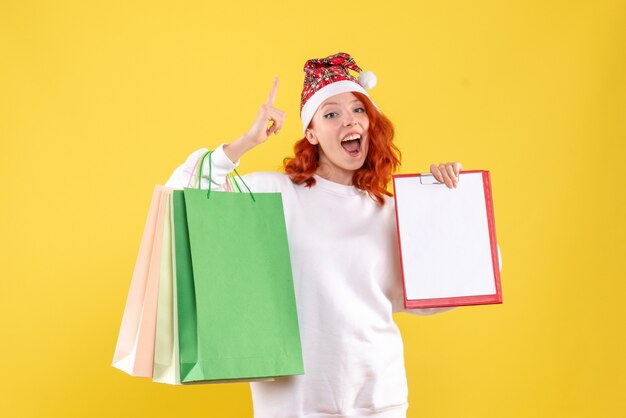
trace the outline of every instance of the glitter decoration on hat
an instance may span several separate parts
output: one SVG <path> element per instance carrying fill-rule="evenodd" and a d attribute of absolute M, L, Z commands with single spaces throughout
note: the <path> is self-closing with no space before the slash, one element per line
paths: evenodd
<path fill-rule="evenodd" d="M 323 101 L 337 94 L 348 92 L 359 92 L 369 96 L 366 90 L 375 86 L 377 81 L 376 76 L 370 72 L 363 72 L 352 57 L 346 53 L 341 52 L 324 58 L 311 59 L 306 62 L 304 68 L 304 84 L 301 96 L 301 117 L 304 133 L 316 111 Z M 358 79 L 350 74 L 349 69 L 359 73 Z"/>

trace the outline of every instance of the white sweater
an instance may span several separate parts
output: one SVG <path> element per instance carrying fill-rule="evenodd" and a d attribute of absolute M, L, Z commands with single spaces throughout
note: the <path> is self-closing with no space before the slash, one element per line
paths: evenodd
<path fill-rule="evenodd" d="M 354 417 L 405 418 L 407 406 L 407 386 L 401 335 L 391 313 L 401 311 L 418 314 L 432 314 L 453 308 L 404 310 L 393 198 L 387 198 L 382 208 L 366 193 L 354 187 L 335 183 L 315 175 L 316 184 L 310 188 L 292 183 L 286 174 L 259 171 L 242 177 L 253 192 L 281 192 L 282 196 L 294 282 L 305 374 L 268 381 L 250 383 L 253 400 L 255 418 L 307 418 Z M 223 189 L 226 175 L 240 163 L 230 161 L 220 145 L 212 155 L 212 189 Z M 196 161 L 208 150 L 200 149 L 191 154 L 185 163 L 178 167 L 165 185 L 176 189 L 186 187 Z M 205 163 L 202 187 L 208 188 L 208 164 Z"/>

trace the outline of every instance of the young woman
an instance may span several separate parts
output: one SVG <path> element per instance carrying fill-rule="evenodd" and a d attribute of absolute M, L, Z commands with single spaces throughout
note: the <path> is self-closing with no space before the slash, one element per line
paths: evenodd
<path fill-rule="evenodd" d="M 393 125 L 377 108 L 362 85 L 365 75 L 355 79 L 347 70 L 362 71 L 348 54 L 339 53 L 325 58 L 308 60 L 305 66 L 305 79 L 301 103 L 301 115 L 304 137 L 295 144 L 295 156 L 284 160 L 285 173 L 259 172 L 245 175 L 244 179 L 253 192 L 278 192 L 282 195 L 296 296 L 305 374 L 268 381 L 251 383 L 255 418 L 349 417 L 401 418 L 407 415 L 407 387 L 401 335 L 392 317 L 393 312 L 403 311 L 418 314 L 430 314 L 450 309 L 404 310 L 393 200 L 385 189 L 399 163 L 399 153 L 393 142 Z M 262 105 L 250 129 L 231 143 L 218 146 L 212 154 L 212 189 L 223 189 L 226 177 L 238 164 L 241 156 L 279 132 L 285 122 L 285 113 L 273 107 L 279 82 L 276 78 L 267 101 Z M 181 188 L 186 185 L 198 160 L 208 149 L 195 151 L 173 174 L 165 186 Z M 450 188 L 457 186 L 461 163 L 431 164 L 431 173 Z M 203 187 L 208 187 L 208 166 L 201 180 Z"/>

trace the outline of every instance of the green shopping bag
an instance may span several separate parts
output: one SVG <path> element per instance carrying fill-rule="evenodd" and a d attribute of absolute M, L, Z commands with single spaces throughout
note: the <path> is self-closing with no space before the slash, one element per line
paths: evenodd
<path fill-rule="evenodd" d="M 293 282 L 282 202 L 281 193 L 238 193 L 201 190 L 199 180 L 197 189 L 189 188 L 174 191 L 174 219 L 180 370 L 182 383 L 202 381 L 252 380 L 304 373 Z M 209 151 L 203 158 L 199 174 L 206 159 L 211 160 Z"/>

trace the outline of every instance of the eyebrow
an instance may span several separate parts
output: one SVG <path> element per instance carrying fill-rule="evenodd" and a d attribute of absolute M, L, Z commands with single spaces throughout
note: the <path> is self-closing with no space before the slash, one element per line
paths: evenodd
<path fill-rule="evenodd" d="M 324 107 L 328 105 L 335 105 L 338 103 L 334 102 L 328 102 L 321 106 Z M 363 103 L 360 101 L 362 100 L 356 99 L 355 99 L 350 102 L 350 103 L 359 102 Z"/>

